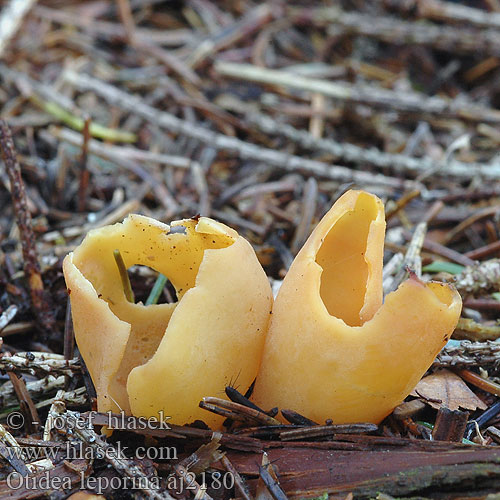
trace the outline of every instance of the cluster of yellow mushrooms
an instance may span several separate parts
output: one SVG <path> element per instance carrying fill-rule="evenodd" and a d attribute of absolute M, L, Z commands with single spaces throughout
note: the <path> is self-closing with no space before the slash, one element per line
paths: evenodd
<path fill-rule="evenodd" d="M 200 419 L 213 427 L 221 427 L 223 418 L 198 408 L 199 401 L 206 396 L 223 396 L 225 387 L 235 381 L 244 391 L 256 379 L 253 401 L 265 410 L 275 406 L 292 409 L 320 423 L 329 418 L 335 423 L 379 422 L 409 394 L 454 330 L 461 311 L 461 297 L 451 286 L 436 282 L 424 283 L 412 277 L 383 299 L 382 274 L 385 221 L 383 203 L 375 196 L 362 191 L 350 191 L 341 197 L 319 223 L 296 257 L 285 278 L 274 303 L 269 282 L 250 244 L 233 229 L 206 217 L 176 221 L 169 226 L 147 217 L 131 214 L 124 222 L 89 232 L 82 244 L 65 258 L 63 268 L 70 296 L 76 341 L 97 390 L 99 411 L 121 411 L 143 417 L 171 416 L 169 423 L 184 424 Z M 143 264 L 167 276 L 177 292 L 177 303 L 145 305 L 127 301 L 113 251 L 119 250 L 126 267 Z"/>

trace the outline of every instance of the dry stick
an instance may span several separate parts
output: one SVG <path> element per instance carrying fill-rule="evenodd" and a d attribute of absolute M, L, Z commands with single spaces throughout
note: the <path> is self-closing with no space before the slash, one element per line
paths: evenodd
<path fill-rule="evenodd" d="M 273 14 L 273 10 L 268 3 L 264 3 L 250 10 L 240 19 L 230 26 L 224 26 L 220 31 L 201 41 L 194 47 L 190 48 L 190 53 L 187 59 L 187 64 L 194 68 L 199 65 L 209 57 L 222 50 L 234 45 L 239 41 L 247 37 L 256 31 L 260 29 L 267 23 L 272 20 Z"/>
<path fill-rule="evenodd" d="M 128 0 L 116 0 L 119 16 L 125 29 L 127 39 L 130 44 L 133 45 L 135 44 L 135 25 L 130 4 Z"/>
<path fill-rule="evenodd" d="M 33 9 L 33 13 L 40 18 L 65 25 L 75 26 L 85 31 L 94 38 L 107 38 L 109 39 L 127 41 L 127 34 L 124 26 L 120 24 L 97 20 L 94 18 L 78 16 L 77 13 L 71 14 L 61 8 L 53 9 L 39 5 Z M 189 29 L 156 30 L 141 28 L 136 28 L 134 33 L 136 38 L 141 41 L 152 42 L 162 45 L 181 45 L 193 40 L 193 31 Z"/>
<path fill-rule="evenodd" d="M 415 3 L 415 7 L 417 7 L 419 16 L 442 21 L 453 22 L 461 22 L 481 28 L 491 28 L 500 29 L 500 13 L 488 12 L 488 11 L 454 3 L 437 0 L 421 0 Z"/>
<path fill-rule="evenodd" d="M 307 426 L 315 426 L 320 424 L 304 416 L 293 410 L 285 409 L 281 409 L 281 413 L 286 420 L 292 424 L 296 425 Z"/>
<path fill-rule="evenodd" d="M 325 98 L 323 94 L 318 93 L 314 93 L 311 97 L 311 118 L 309 124 L 309 131 L 313 137 L 320 139 L 323 134 L 324 128 L 324 116 L 320 113 L 325 107 Z"/>
<path fill-rule="evenodd" d="M 500 362 L 500 343 L 492 341 L 478 342 L 462 341 L 459 346 L 445 346 L 438 355 L 432 366 L 433 368 L 444 367 L 448 368 L 455 367 L 459 368 L 464 367 L 469 367 L 480 366 L 484 367 L 491 366 L 497 366 Z"/>
<path fill-rule="evenodd" d="M 0 330 L 0 335 L 3 337 L 11 335 L 15 335 L 29 332 L 35 327 L 35 323 L 31 321 L 21 321 L 13 324 L 9 324 L 4 328 Z M 0 318 L 0 325 L 1 323 L 1 316 Z"/>
<path fill-rule="evenodd" d="M 500 302 L 495 299 L 477 299 L 469 298 L 469 299 L 464 300 L 463 306 L 469 308 L 479 310 L 486 310 L 500 312 Z"/>
<path fill-rule="evenodd" d="M 329 436 L 336 434 L 362 434 L 375 431 L 379 428 L 376 424 L 368 423 L 361 423 L 357 424 L 346 424 L 314 426 L 296 429 L 281 431 L 279 434 L 280 439 L 284 441 L 297 440 L 301 440 L 320 437 Z"/>
<path fill-rule="evenodd" d="M 72 319 L 71 308 L 71 303 L 68 295 L 67 301 L 65 319 L 64 333 L 63 352 L 64 358 L 67 362 L 74 357 L 75 338 Z M 65 389 L 68 389 L 70 382 L 71 378 L 67 375 L 65 377 Z"/>
<path fill-rule="evenodd" d="M 404 264 L 404 255 L 399 252 L 395 254 L 383 268 L 383 288 L 384 296 L 393 291 L 394 275 L 399 272 L 402 268 Z"/>
<path fill-rule="evenodd" d="M 175 473 L 180 480 L 186 482 L 185 488 L 191 490 L 195 495 L 193 500 L 213 500 L 211 496 L 206 493 L 207 486 L 204 484 L 200 486 L 198 482 L 193 477 L 189 475 L 189 471 L 185 466 L 180 464 L 177 464 L 173 466 Z"/>
<path fill-rule="evenodd" d="M 265 413 L 243 405 L 215 397 L 204 397 L 199 405 L 200 407 L 219 414 L 224 414 L 225 416 L 243 421 L 249 420 L 258 422 L 262 425 L 281 425 L 281 422 Z"/>
<path fill-rule="evenodd" d="M 404 21 L 400 18 L 387 16 L 377 16 L 355 12 L 346 12 L 334 7 L 310 9 L 294 8 L 289 9 L 290 15 L 303 22 L 323 26 L 330 26 L 330 32 L 337 34 L 342 31 L 352 34 L 373 37 L 386 42 L 401 45 L 422 45 L 456 53 L 467 53 L 491 55 L 500 55 L 500 35 L 497 29 L 480 30 L 466 27 L 455 27 L 438 25 L 429 23 Z"/>
<path fill-rule="evenodd" d="M 225 454 L 220 460 L 222 464 L 231 475 L 234 480 L 235 486 L 242 496 L 244 500 L 253 500 L 253 498 L 249 491 L 247 486 L 244 482 L 237 470 L 227 457 Z"/>
<path fill-rule="evenodd" d="M 82 132 L 82 146 L 80 160 L 80 174 L 78 196 L 78 211 L 82 212 L 85 210 L 89 180 L 89 172 L 87 168 L 88 150 L 88 145 L 90 138 L 90 128 L 91 118 L 87 117 L 84 122 L 84 126 Z"/>
<path fill-rule="evenodd" d="M 388 293 L 395 290 L 402 282 L 408 274 L 408 270 L 415 273 L 417 277 L 421 277 L 421 262 L 420 253 L 425 239 L 425 235 L 427 231 L 427 225 L 425 222 L 421 222 L 416 226 L 403 261 L 402 266 L 392 279 L 392 283 L 387 283 L 387 290 L 384 285 L 384 291 Z"/>
<path fill-rule="evenodd" d="M 106 144 L 91 138 L 88 144 L 90 153 L 105 159 L 112 161 L 117 158 L 143 162 L 152 162 L 174 168 L 189 169 L 194 165 L 199 165 L 199 163 L 186 157 L 152 152 L 128 146 L 118 146 L 110 144 Z M 53 136 L 74 146 L 81 147 L 83 142 L 80 134 L 69 129 L 52 126 L 49 129 L 49 133 Z"/>
<path fill-rule="evenodd" d="M 6 122 L 0 118 L 0 144 L 2 155 L 10 182 L 12 200 L 21 239 L 24 264 L 24 272 L 28 279 L 32 304 L 35 314 L 42 328 L 46 330 L 45 334 L 52 331 L 55 323 L 49 298 L 45 293 L 35 244 L 35 238 L 32 226 L 31 215 L 28 209 L 26 193 L 21 175 L 21 168 L 17 158 L 16 152 L 10 130 Z"/>
<path fill-rule="evenodd" d="M 290 125 L 278 122 L 269 116 L 256 113 L 251 113 L 246 116 L 248 121 L 267 134 L 274 134 L 283 136 L 307 149 L 325 151 L 340 159 L 358 164 L 369 164 L 405 175 L 409 173 L 418 174 L 437 167 L 436 161 L 429 157 L 415 158 L 402 154 L 387 153 L 374 148 L 364 148 L 348 143 L 340 143 L 330 139 L 320 139 L 316 138 L 306 131 L 297 129 Z M 500 164 L 488 164 L 466 163 L 450 160 L 445 167 L 436 171 L 434 175 L 456 177 L 471 179 L 479 176 L 496 179 L 500 177 Z M 415 182 L 414 187 L 419 185 Z"/>
<path fill-rule="evenodd" d="M 201 86 L 201 81 L 197 75 L 179 59 L 171 53 L 156 45 L 150 40 L 145 41 L 136 37 L 135 32 L 135 25 L 130 5 L 128 0 L 117 0 L 119 14 L 124 26 L 128 43 L 137 49 L 152 56 L 164 64 L 170 69 L 177 73 L 189 82 L 196 86 Z"/>
<path fill-rule="evenodd" d="M 117 265 L 118 270 L 124 292 L 127 301 L 131 303 L 135 303 L 135 299 L 129 276 L 128 275 L 127 268 L 124 262 L 123 258 L 119 249 L 115 249 L 113 252 L 113 256 Z"/>
<path fill-rule="evenodd" d="M 276 479 L 272 476 L 267 467 L 260 465 L 259 468 L 259 474 L 261 479 L 271 495 L 274 500 L 288 500 L 286 494 L 284 493 Z"/>
<path fill-rule="evenodd" d="M 0 455 L 11 465 L 13 469 L 21 475 L 25 477 L 29 475 L 30 471 L 26 465 L 19 457 L 20 453 L 17 453 L 17 450 L 20 450 L 19 446 L 16 446 L 16 451 L 13 451 L 12 447 L 8 447 L 0 441 Z"/>
<path fill-rule="evenodd" d="M 56 395 L 49 409 L 46 421 L 44 425 L 43 436 L 43 441 L 49 441 L 51 438 L 51 432 L 58 417 L 64 413 L 65 409 L 64 399 L 65 399 L 65 390 L 58 390 Z"/>
<path fill-rule="evenodd" d="M 417 189 L 406 193 L 397 200 L 391 208 L 386 211 L 386 221 L 387 221 L 397 214 L 401 210 L 412 200 L 417 197 L 421 195 L 421 191 Z"/>
<path fill-rule="evenodd" d="M 311 176 L 305 183 L 302 201 L 302 211 L 299 223 L 297 225 L 296 230 L 291 245 L 291 250 L 294 255 L 298 252 L 306 240 L 309 234 L 312 221 L 315 213 L 318 190 L 318 185 L 316 180 Z"/>
<path fill-rule="evenodd" d="M 352 181 L 362 184 L 369 184 L 382 185 L 394 188 L 414 188 L 414 183 L 408 182 L 378 174 L 352 170 L 348 168 L 308 159 L 265 148 L 194 125 L 169 113 L 158 110 L 145 104 L 138 98 L 104 82 L 86 75 L 78 74 L 72 71 L 65 71 L 64 77 L 67 81 L 82 90 L 95 92 L 111 104 L 134 113 L 151 122 L 174 133 L 179 133 L 197 140 L 214 148 L 228 151 L 238 154 L 240 158 L 254 160 L 278 167 L 291 172 L 300 171 L 316 176 L 342 182 L 348 182 Z"/>
<path fill-rule="evenodd" d="M 427 251 L 436 255 L 439 255 L 453 262 L 466 266 L 473 266 L 476 262 L 467 256 L 447 247 L 427 238 L 424 241 L 422 249 Z"/>
<path fill-rule="evenodd" d="M 80 414 L 67 410 L 62 416 L 66 422 L 67 429 L 70 430 L 89 447 L 93 450 L 96 457 L 98 453 L 103 455 L 105 459 L 120 475 L 138 479 L 137 483 L 138 487 L 146 494 L 148 498 L 159 500 L 173 500 L 173 497 L 166 491 L 161 491 L 156 489 L 147 476 L 143 472 L 138 465 L 130 459 L 126 458 L 120 450 L 115 448 L 110 444 L 106 442 L 94 431 L 92 427 L 85 428 L 81 425 Z"/>
<path fill-rule="evenodd" d="M 25 421 L 27 432 L 30 434 L 37 431 L 40 424 L 40 421 L 37 410 L 30 395 L 22 378 L 19 378 L 16 374 L 9 370 L 8 374 L 21 408 L 25 417 Z"/>
<path fill-rule="evenodd" d="M 90 153 L 110 161 L 130 171 L 146 183 L 150 185 L 158 200 L 167 210 L 166 216 L 174 214 L 178 209 L 178 205 L 174 198 L 162 183 L 153 174 L 135 162 L 150 161 L 159 163 L 174 167 L 183 168 L 187 168 L 196 163 L 189 160 L 189 159 L 177 156 L 158 154 L 133 148 L 123 147 L 116 147 L 109 144 L 104 144 L 91 138 L 88 145 Z M 59 129 L 55 127 L 49 127 L 49 133 L 41 130 L 40 135 L 43 138 L 49 134 L 59 139 L 76 146 L 82 146 L 82 139 L 80 135 L 68 129 Z"/>
<path fill-rule="evenodd" d="M 26 387 L 31 396 L 38 398 L 56 389 L 62 388 L 64 384 L 64 376 L 55 377 L 51 375 L 49 375 L 43 378 L 27 382 Z M 12 384 L 3 384 L 0 388 L 0 398 L 2 398 L 2 402 L 4 409 L 14 405 L 17 401 Z"/>
<path fill-rule="evenodd" d="M 9 431 L 6 430 L 4 426 L 0 424 L 0 453 L 10 464 L 14 469 L 23 476 L 29 475 L 30 471 L 26 464 L 21 460 L 22 454 L 22 450 L 18 443 Z M 9 446 L 5 446 L 6 443 Z"/>
<path fill-rule="evenodd" d="M 495 253 L 500 252 L 500 240 L 491 243 L 487 245 L 480 247 L 465 253 L 466 256 L 472 259 L 481 259 L 485 257 Z"/>
<path fill-rule="evenodd" d="M 18 30 L 24 18 L 31 8 L 36 2 L 36 0 L 10 0 L 7 6 L 2 11 L 0 19 L 0 56 L 2 56 L 8 43 Z"/>
<path fill-rule="evenodd" d="M 498 205 L 486 207 L 477 211 L 454 227 L 446 236 L 445 240 L 445 244 L 453 241 L 460 235 L 469 227 L 480 220 L 485 218 L 494 216 L 500 213 L 500 206 Z"/>
<path fill-rule="evenodd" d="M 464 105 L 459 102 L 438 97 L 428 97 L 422 94 L 383 89 L 372 85 L 357 85 L 344 82 L 334 82 L 306 77 L 285 71 L 271 69 L 245 64 L 216 61 L 214 68 L 221 75 L 247 81 L 288 87 L 311 92 L 316 92 L 341 101 L 350 102 L 378 107 L 395 109 L 407 112 L 436 114 L 440 116 L 456 117 L 474 121 L 500 123 L 500 111 L 475 105 Z"/>
<path fill-rule="evenodd" d="M 67 304 L 65 317 L 64 340 L 63 351 L 64 359 L 67 361 L 71 360 L 74 356 L 74 334 L 72 318 L 71 311 L 71 303 L 68 295 Z"/>
<path fill-rule="evenodd" d="M 198 162 L 193 162 L 191 165 L 191 178 L 193 187 L 195 188 L 199 196 L 198 213 L 204 216 L 210 216 L 211 205 L 210 202 L 210 193 L 204 169 L 202 167 Z"/>
<path fill-rule="evenodd" d="M 424 216 L 422 220 L 428 223 L 432 222 L 443 209 L 445 206 L 444 202 L 441 200 L 437 200 L 427 209 Z"/>
<path fill-rule="evenodd" d="M 83 130 L 85 123 L 81 117 L 83 113 L 68 96 L 59 93 L 52 87 L 35 80 L 23 73 L 12 69 L 0 62 L 0 72 L 7 81 L 15 83 L 20 82 L 27 97 L 39 107 L 59 120 L 78 130 Z M 122 130 L 109 128 L 94 122 L 89 127 L 90 134 L 107 140 L 114 141 L 134 142 L 138 139 L 135 134 Z"/>
<path fill-rule="evenodd" d="M 479 388 L 496 396 L 500 397 L 500 385 L 490 380 L 484 378 L 477 374 L 466 369 L 462 369 L 457 371 L 458 375 L 466 381 L 475 386 Z"/>
<path fill-rule="evenodd" d="M 7 371 L 12 371 L 26 373 L 33 375 L 40 373 L 44 375 L 51 375 L 70 374 L 80 370 L 80 365 L 77 358 L 67 361 L 60 355 L 45 353 L 38 353 L 30 352 L 28 353 L 17 353 L 11 356 L 4 356 L 0 357 L 0 370 Z"/>
<path fill-rule="evenodd" d="M 3 329 L 13 320 L 16 315 L 18 311 L 18 307 L 14 305 L 10 305 L 0 316 L 0 333 L 1 335 Z"/>

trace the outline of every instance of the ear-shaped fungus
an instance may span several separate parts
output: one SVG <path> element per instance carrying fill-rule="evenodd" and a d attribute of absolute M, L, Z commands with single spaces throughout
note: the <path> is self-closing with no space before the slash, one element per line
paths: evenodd
<path fill-rule="evenodd" d="M 294 410 L 318 422 L 331 418 L 334 423 L 379 422 L 410 393 L 449 338 L 457 323 L 461 309 L 461 298 L 452 286 L 436 282 L 424 283 L 414 277 L 406 281 L 382 303 L 382 267 L 385 224 L 383 204 L 376 196 L 361 191 L 350 191 L 341 197 L 319 223 L 293 262 L 283 282 L 273 307 L 273 312 L 253 400 L 264 409 L 276 406 Z"/>
<path fill-rule="evenodd" d="M 65 258 L 63 268 L 70 296 L 76 341 L 96 388 L 99 411 L 121 411 L 137 416 L 152 417 L 171 416 L 171 423 L 184 424 L 200 418 L 210 425 L 219 426 L 223 418 L 198 408 L 198 402 L 205 396 L 223 396 L 224 388 L 232 381 L 245 388 L 251 384 L 258 371 L 272 304 L 272 297 L 269 282 L 250 244 L 229 227 L 205 217 L 175 221 L 169 226 L 144 216 L 130 215 L 124 222 L 91 231 L 79 247 Z M 176 290 L 178 302 L 146 306 L 126 299 L 113 253 L 115 249 L 119 250 L 127 268 L 136 264 L 148 266 L 168 277 Z"/>

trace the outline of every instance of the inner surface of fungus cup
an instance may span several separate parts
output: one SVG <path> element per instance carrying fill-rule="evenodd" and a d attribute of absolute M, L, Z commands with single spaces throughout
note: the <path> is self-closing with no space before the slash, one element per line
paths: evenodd
<path fill-rule="evenodd" d="M 415 277 L 408 279 L 383 300 L 382 275 L 385 222 L 383 203 L 375 196 L 362 191 L 349 191 L 341 197 L 319 223 L 291 265 L 276 298 L 259 374 L 257 380 L 253 399 L 262 409 L 278 406 L 282 409 L 292 409 L 320 423 L 331 418 L 334 423 L 379 422 L 411 392 L 454 330 L 461 312 L 461 298 L 452 286 L 435 282 L 424 283 Z"/>
<path fill-rule="evenodd" d="M 122 411 L 137 416 L 152 417 L 171 416 L 169 423 L 184 424 L 199 419 L 214 427 L 220 426 L 223 418 L 198 408 L 199 401 L 206 396 L 223 396 L 225 387 L 233 382 L 246 389 L 254 381 L 259 366 L 272 305 L 272 297 L 269 282 L 250 244 L 235 231 L 225 225 L 205 217 L 175 221 L 169 226 L 144 216 L 130 215 L 124 222 L 90 231 L 80 246 L 64 260 L 63 269 L 70 296 L 76 341 L 96 388 L 99 411 Z M 119 250 L 127 267 L 138 264 L 148 266 L 168 277 L 177 292 L 178 302 L 147 306 L 127 301 L 113 253 L 115 249 Z"/>

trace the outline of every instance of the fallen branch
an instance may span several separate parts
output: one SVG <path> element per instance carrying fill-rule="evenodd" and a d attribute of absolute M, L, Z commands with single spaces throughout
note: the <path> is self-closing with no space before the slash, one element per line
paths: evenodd
<path fill-rule="evenodd" d="M 0 357 L 0 370 L 27 373 L 34 375 L 38 373 L 45 375 L 52 375 L 56 376 L 62 374 L 68 374 L 76 372 L 80 370 L 80 366 L 77 358 L 66 361 L 62 355 L 43 353 L 36 353 L 29 352 L 25 353 L 17 353 L 11 356 L 5 356 Z"/>
<path fill-rule="evenodd" d="M 442 367 L 447 368 L 455 368 L 480 366 L 484 368 L 492 367 L 496 371 L 500 364 L 500 344 L 494 341 L 478 342 L 462 341 L 459 346 L 445 346 L 438 355 L 432 366 L 434 368 Z"/>
<path fill-rule="evenodd" d="M 53 316 L 53 310 L 49 298 L 45 293 L 35 243 L 35 237 L 32 226 L 31 214 L 28 209 L 26 192 L 21 175 L 21 169 L 10 130 L 6 122 L 0 118 L 0 146 L 4 163 L 9 177 L 12 201 L 19 229 L 23 255 L 24 272 L 28 280 L 33 311 L 43 329 L 50 333 L 53 329 L 55 320 Z"/>
<path fill-rule="evenodd" d="M 76 73 L 72 71 L 65 71 L 64 76 L 65 80 L 84 91 L 91 91 L 102 97 L 111 104 L 134 113 L 151 122 L 174 133 L 179 133 L 198 140 L 215 148 L 235 153 L 242 159 L 250 159 L 262 162 L 292 172 L 301 171 L 307 174 L 342 182 L 355 182 L 365 185 L 379 185 L 396 188 L 414 188 L 414 182 L 407 182 L 380 174 L 352 170 L 343 166 L 331 165 L 321 162 L 304 158 L 265 148 L 194 125 L 167 112 L 160 111 L 146 104 L 142 100 L 115 87 L 92 77 Z"/>
<path fill-rule="evenodd" d="M 36 2 L 36 0 L 10 0 L 10 1 L 3 10 L 0 17 L 0 56 L 2 56 L 9 42 L 21 26 L 23 20 L 29 11 Z"/>
<path fill-rule="evenodd" d="M 330 138 L 316 138 L 306 131 L 297 129 L 288 124 L 279 122 L 266 115 L 252 112 L 246 115 L 246 119 L 265 133 L 283 136 L 305 148 L 316 151 L 324 151 L 331 154 L 337 159 L 354 163 L 360 165 L 366 164 L 390 170 L 396 173 L 406 175 L 410 174 L 419 175 L 438 166 L 439 162 L 429 157 L 415 158 L 407 155 L 383 152 L 373 147 L 364 148 L 348 143 L 340 143 Z M 466 179 L 471 179 L 479 177 L 494 179 L 500 178 L 500 165 L 494 164 L 465 163 L 454 160 L 450 160 L 435 172 L 435 176 L 452 177 L 458 177 Z"/>
<path fill-rule="evenodd" d="M 306 77 L 285 71 L 266 68 L 245 64 L 216 61 L 214 68 L 221 75 L 241 80 L 287 87 L 321 94 L 340 101 L 349 102 L 377 107 L 388 108 L 408 112 L 438 115 L 442 117 L 452 117 L 472 121 L 483 122 L 500 123 L 500 111 L 475 105 L 463 104 L 456 100 L 449 100 L 439 97 L 428 97 L 422 94 L 390 90 L 368 85 L 357 85 L 344 82 L 334 82 Z"/>
<path fill-rule="evenodd" d="M 350 34 L 371 37 L 390 43 L 401 45 L 418 45 L 431 47 L 453 53 L 466 53 L 489 55 L 500 55 L 500 34 L 497 29 L 476 29 L 468 27 L 461 27 L 445 26 L 424 22 L 417 22 L 405 21 L 400 18 L 388 16 L 375 16 L 363 13 L 353 12 L 346 12 L 336 7 L 312 8 L 289 8 L 288 13 L 301 23 L 312 23 L 317 26 L 328 26 L 331 32 L 338 35 L 339 31 Z"/>

